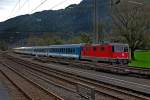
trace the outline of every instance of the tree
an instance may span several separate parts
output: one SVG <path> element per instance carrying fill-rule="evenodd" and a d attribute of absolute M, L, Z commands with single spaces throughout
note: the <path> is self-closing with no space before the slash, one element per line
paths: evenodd
<path fill-rule="evenodd" d="M 42 46 L 47 45 L 59 44 L 63 44 L 64 42 L 64 40 L 57 36 L 58 37 L 54 36 L 56 37 L 52 36 L 48 35 L 50 34 L 45 34 L 41 36 L 29 36 L 29 37 L 27 41 L 27 45 L 31 46 L 35 45 L 33 46 L 40 46 L 38 45 Z"/>
<path fill-rule="evenodd" d="M 82 43 L 92 43 L 92 41 L 89 35 L 85 33 L 81 33 L 80 36 Z"/>
<path fill-rule="evenodd" d="M 0 50 L 4 51 L 8 49 L 8 47 L 5 41 L 0 41 Z"/>
<path fill-rule="evenodd" d="M 121 5 L 119 6 L 114 9 L 113 10 L 112 16 L 113 20 L 113 32 L 118 33 L 119 39 L 123 42 L 124 42 L 128 43 L 131 50 L 131 57 L 134 61 L 135 57 L 134 56 L 134 51 L 139 48 L 142 47 L 143 47 L 147 44 L 148 40 L 146 36 L 147 36 L 149 29 L 148 31 L 149 24 L 149 20 L 148 15 L 144 11 L 142 7 L 130 7 L 126 5 Z"/>
<path fill-rule="evenodd" d="M 76 36 L 72 38 L 70 38 L 67 42 L 67 43 L 72 44 L 78 44 L 82 42 L 81 39 L 81 37 L 80 36 Z"/>

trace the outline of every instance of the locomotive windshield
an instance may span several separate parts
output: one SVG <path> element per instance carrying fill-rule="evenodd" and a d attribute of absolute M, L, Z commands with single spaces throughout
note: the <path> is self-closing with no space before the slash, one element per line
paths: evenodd
<path fill-rule="evenodd" d="M 120 45 L 114 45 L 112 48 L 113 52 L 128 52 L 128 46 Z"/>

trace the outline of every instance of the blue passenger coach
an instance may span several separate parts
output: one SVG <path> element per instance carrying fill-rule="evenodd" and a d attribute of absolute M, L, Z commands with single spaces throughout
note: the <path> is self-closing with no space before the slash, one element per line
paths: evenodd
<path fill-rule="evenodd" d="M 81 50 L 81 46 L 83 45 L 79 44 L 69 44 L 67 45 L 54 45 L 48 46 L 47 50 L 48 52 L 47 56 L 48 54 L 48 56 L 61 57 L 69 58 L 80 59 Z"/>
<path fill-rule="evenodd" d="M 76 59 L 80 59 L 82 44 L 66 44 L 64 45 L 58 45 L 42 46 L 38 46 L 28 47 L 24 47 L 14 48 L 14 51 L 18 53 L 27 54 L 38 56 L 47 56 L 58 57 L 71 58 Z"/>

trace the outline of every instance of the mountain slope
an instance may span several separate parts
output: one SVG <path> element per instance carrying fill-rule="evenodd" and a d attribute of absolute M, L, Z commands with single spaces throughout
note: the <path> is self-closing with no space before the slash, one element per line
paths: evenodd
<path fill-rule="evenodd" d="M 2 30 L 8 31 L 12 31 L 17 32 L 15 31 L 24 32 L 28 31 L 37 32 L 42 32 L 40 31 L 49 32 L 80 32 L 82 31 L 87 32 L 91 32 L 92 30 L 93 20 L 92 15 L 93 17 L 93 0 L 84 0 L 78 5 L 71 5 L 64 9 L 52 11 L 53 10 L 49 10 L 35 13 L 31 15 L 25 15 L 13 18 L 6 21 L 0 24 L 0 26 L 4 26 L 0 28 Z M 103 19 L 108 17 L 107 12 L 108 12 L 107 3 L 110 0 L 98 0 L 99 9 L 101 9 L 97 12 L 101 12 L 100 15 Z"/>

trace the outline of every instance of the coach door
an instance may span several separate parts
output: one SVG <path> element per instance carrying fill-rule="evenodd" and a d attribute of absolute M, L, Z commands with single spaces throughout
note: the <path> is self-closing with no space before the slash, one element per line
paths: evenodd
<path fill-rule="evenodd" d="M 97 47 L 95 46 L 93 46 L 93 56 L 96 57 L 97 57 Z"/>

